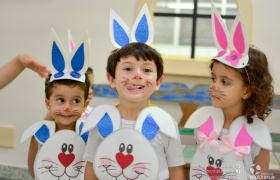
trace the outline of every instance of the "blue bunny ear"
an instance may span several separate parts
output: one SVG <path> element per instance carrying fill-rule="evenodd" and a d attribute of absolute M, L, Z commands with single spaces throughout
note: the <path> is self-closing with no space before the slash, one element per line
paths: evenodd
<path fill-rule="evenodd" d="M 42 120 L 43 121 L 39 121 L 33 124 L 25 130 L 22 136 L 20 143 L 24 142 L 26 139 L 34 135 L 36 139 L 39 143 L 44 144 L 55 132 L 55 123 L 54 121 L 50 121 Z"/>
<path fill-rule="evenodd" d="M 130 35 L 130 30 L 128 26 L 126 24 L 113 9 L 110 9 L 110 13 L 109 28 L 110 38 L 113 45 L 118 48 L 122 47 L 131 42 L 129 35 Z"/>
<path fill-rule="evenodd" d="M 51 58 L 52 67 L 49 67 L 51 71 L 54 78 L 58 78 L 63 76 L 66 71 L 67 73 L 68 67 L 68 60 L 67 55 L 63 47 L 54 30 L 52 28 L 51 31 L 50 53 L 48 53 L 51 55 L 50 60 Z"/>
<path fill-rule="evenodd" d="M 111 119 L 107 112 L 106 112 L 99 122 L 98 121 L 97 128 L 100 134 L 103 138 L 105 138 L 110 134 L 113 132 L 113 124 Z"/>
<path fill-rule="evenodd" d="M 159 130 L 159 127 L 155 121 L 152 115 L 150 114 L 148 114 L 143 123 L 142 128 L 142 133 L 149 141 L 153 139 L 155 137 Z"/>
<path fill-rule="evenodd" d="M 70 74 L 73 78 L 77 78 L 77 79 L 81 78 L 82 75 L 84 75 L 88 67 L 89 57 L 89 39 L 87 33 L 82 39 L 80 43 L 76 46 L 75 47 L 70 56 L 71 62 L 71 67 Z"/>
<path fill-rule="evenodd" d="M 154 29 L 152 21 L 147 4 L 144 4 L 143 8 L 142 9 L 137 17 L 135 21 L 131 32 L 131 36 L 132 42 L 139 42 L 147 44 L 151 44 L 153 40 L 154 34 Z"/>

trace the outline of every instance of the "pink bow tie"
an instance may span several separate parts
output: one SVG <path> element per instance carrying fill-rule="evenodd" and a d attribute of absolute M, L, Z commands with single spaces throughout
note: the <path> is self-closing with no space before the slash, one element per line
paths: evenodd
<path fill-rule="evenodd" d="M 210 134 L 209 136 L 206 136 L 203 132 L 199 131 L 197 132 L 197 136 L 200 142 L 199 149 L 201 153 L 204 153 L 204 147 L 207 142 L 209 142 L 210 147 L 214 148 L 218 148 L 219 146 L 218 142 L 217 141 L 218 136 L 219 138 L 219 133 L 218 131 L 214 129 Z"/>
<path fill-rule="evenodd" d="M 223 143 L 224 143 L 220 148 L 220 153 L 223 154 L 230 152 L 232 150 L 236 151 L 235 152 L 236 158 L 238 160 L 243 160 L 244 153 L 245 154 L 249 154 L 250 152 L 251 147 L 249 146 L 240 146 L 234 147 L 231 143 L 230 138 L 231 137 L 227 135 L 225 136 L 224 136 L 220 138 Z"/>

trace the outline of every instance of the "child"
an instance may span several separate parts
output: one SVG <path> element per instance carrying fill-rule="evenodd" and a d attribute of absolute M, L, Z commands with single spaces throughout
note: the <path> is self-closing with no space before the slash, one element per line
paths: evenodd
<path fill-rule="evenodd" d="M 154 91 L 159 89 L 160 86 L 163 79 L 163 62 L 159 53 L 154 49 L 143 43 L 130 43 L 123 47 L 112 52 L 108 59 L 107 66 L 107 78 L 112 88 L 117 90 L 120 103 L 116 107 L 120 114 L 121 120 L 121 128 L 133 128 L 137 122 L 135 122 L 141 110 L 149 106 L 149 100 Z M 159 141 L 151 141 L 153 148 L 158 149 L 157 154 L 159 161 L 160 170 L 157 179 L 185 179 L 183 166 L 185 163 L 181 148 L 181 143 L 179 137 L 177 140 L 170 138 L 168 139 L 168 143 L 165 142 L 167 136 L 162 134 L 155 138 Z M 100 136 L 96 130 L 90 131 L 90 133 L 84 157 L 87 161 L 85 175 L 85 179 L 96 179 L 96 177 L 93 168 L 93 163 L 94 155 L 100 143 Z M 178 134 L 178 128 L 177 130 L 177 136 Z M 91 118 L 88 119 L 90 122 Z"/>
<path fill-rule="evenodd" d="M 90 84 L 88 94 L 88 98 L 87 98 L 89 102 L 89 104 L 93 96 L 94 92 L 93 90 L 94 82 L 93 69 L 90 67 L 89 67 L 86 72 L 86 74 L 89 80 Z M 86 118 L 90 112 L 93 108 L 92 107 L 88 105 L 86 109 L 83 113 L 80 118 L 80 120 L 85 121 Z M 50 111 L 45 117 L 44 119 L 47 120 L 54 120 L 54 119 L 51 114 Z M 46 81 L 48 81 L 47 79 Z"/>
<path fill-rule="evenodd" d="M 68 179 L 83 175 L 83 160 L 81 160 L 85 147 L 85 143 L 79 135 L 80 131 L 76 128 L 76 123 L 89 104 L 88 96 L 90 87 L 90 83 L 86 73 L 84 74 L 87 69 L 88 55 L 87 56 L 88 49 L 86 36 L 81 43 L 73 52 L 71 58 L 71 64 L 68 61 L 62 47 L 54 31 L 52 33 L 52 38 L 53 38 L 51 51 L 54 70 L 52 74 L 45 82 L 45 92 L 46 96 L 45 101 L 46 106 L 54 120 L 54 122 L 50 121 L 41 121 L 36 123 L 30 128 L 25 131 L 22 139 L 26 139 L 30 134 L 34 135 L 31 139 L 28 156 L 28 168 L 30 173 L 33 178 L 45 179 L 63 177 L 67 176 Z M 64 68 L 71 65 L 71 66 L 70 70 Z M 53 129 L 51 124 L 55 124 Z M 73 134 L 68 136 L 69 132 Z M 51 134 L 54 130 L 55 134 Z"/>
<path fill-rule="evenodd" d="M 38 73 L 40 77 L 44 77 L 47 78 L 50 73 L 50 71 L 43 65 L 38 62 L 35 58 L 30 55 L 26 54 L 20 54 L 18 55 L 10 61 L 1 67 L 0 68 L 0 79 L 1 77 L 0 85 L 0 89 L 4 88 L 7 84 L 8 84 L 14 79 L 26 68 L 28 68 Z"/>
<path fill-rule="evenodd" d="M 263 178 L 268 171 L 270 158 L 270 151 L 272 148 L 271 138 L 268 129 L 263 121 L 272 112 L 269 107 L 272 103 L 274 92 L 272 76 L 269 71 L 268 62 L 265 54 L 253 46 L 249 47 L 242 19 L 239 13 L 233 25 L 230 38 L 229 38 L 222 20 L 213 4 L 212 5 L 212 16 L 214 35 L 219 54 L 213 58 L 210 65 L 212 81 L 210 89 L 210 96 L 213 107 L 202 107 L 192 114 L 185 126 L 189 128 L 198 128 L 195 134 L 199 149 L 192 160 L 190 177 L 196 179 L 206 176 L 212 179 L 237 179 L 256 179 Z M 229 53 L 227 48 L 231 48 Z"/>

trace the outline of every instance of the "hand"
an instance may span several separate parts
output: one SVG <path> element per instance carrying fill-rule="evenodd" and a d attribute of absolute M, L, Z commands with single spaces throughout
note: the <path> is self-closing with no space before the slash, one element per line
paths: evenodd
<path fill-rule="evenodd" d="M 45 78 L 46 78 L 51 74 L 50 70 L 48 70 L 46 66 L 42 64 L 34 57 L 28 54 L 20 54 L 19 53 L 18 58 L 22 65 L 23 66 L 32 70 L 38 73 L 40 77 Z"/>

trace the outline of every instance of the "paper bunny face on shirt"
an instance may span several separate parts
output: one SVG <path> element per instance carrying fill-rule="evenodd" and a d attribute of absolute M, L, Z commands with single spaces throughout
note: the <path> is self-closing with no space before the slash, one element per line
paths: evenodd
<path fill-rule="evenodd" d="M 227 135 L 220 136 L 224 122 L 224 116 L 222 110 L 220 109 L 209 106 L 200 108 L 192 114 L 185 125 L 186 128 L 197 128 L 196 135 L 198 142 L 197 152 L 195 154 L 191 163 L 190 172 L 190 178 L 193 179 L 201 179 L 201 178 L 210 180 L 215 179 L 242 179 L 246 177 L 246 171 L 244 167 L 243 159 L 245 154 L 250 154 L 250 150 L 253 139 L 249 133 L 246 126 L 246 121 L 243 121 L 244 117 L 241 117 L 235 120 L 232 124 L 229 130 Z"/>
<path fill-rule="evenodd" d="M 84 172 L 85 162 L 83 159 L 83 153 L 85 149 L 85 143 L 81 137 L 74 131 L 68 130 L 61 130 L 54 133 L 55 129 L 55 122 L 43 120 L 36 123 L 29 127 L 23 134 L 21 142 L 33 135 L 42 146 L 37 152 L 34 164 L 34 171 L 36 179 L 45 180 L 57 180 L 65 178 L 69 180 L 74 179 L 84 179 Z"/>
<path fill-rule="evenodd" d="M 125 128 L 120 128 L 121 118 L 118 109 L 112 106 L 102 105 L 97 107 L 90 113 L 82 131 L 82 133 L 95 127 L 103 140 L 98 147 L 95 154 L 94 163 L 94 167 L 95 173 L 99 179 L 147 179 L 156 179 L 158 174 L 159 165 L 157 156 L 154 149 L 151 145 L 151 142 L 160 131 L 170 137 L 177 138 L 176 127 L 175 121 L 169 114 L 157 107 L 149 107 L 145 108 L 140 112 L 136 121 L 135 129 Z"/>

